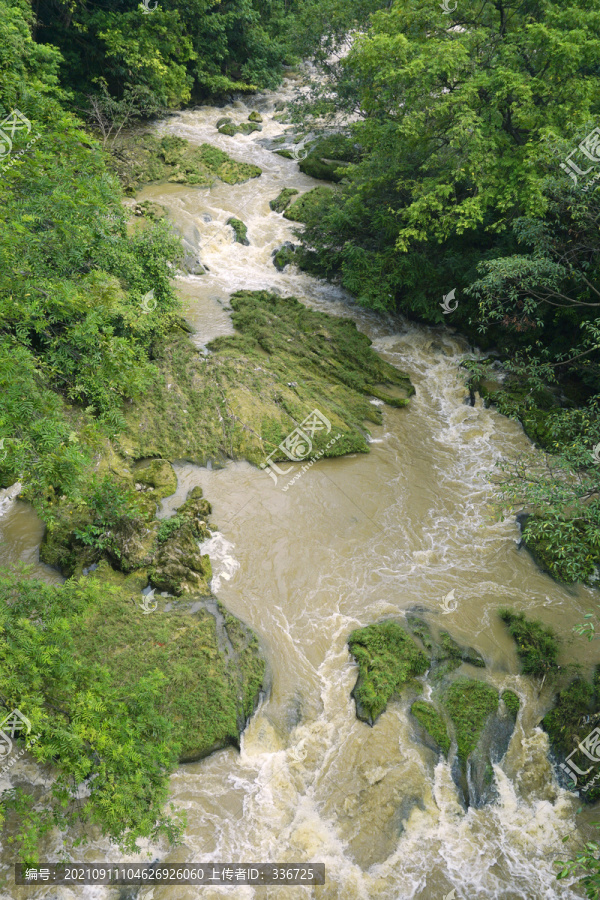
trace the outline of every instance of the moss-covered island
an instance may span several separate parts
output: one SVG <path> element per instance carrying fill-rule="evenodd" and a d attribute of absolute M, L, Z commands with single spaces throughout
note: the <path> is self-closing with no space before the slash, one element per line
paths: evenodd
<path fill-rule="evenodd" d="M 357 717 L 373 725 L 377 719 L 385 709 L 390 699 L 399 696 L 401 690 L 409 688 L 420 690 L 421 686 L 415 683 L 415 677 L 425 674 L 429 663 L 427 656 L 416 644 L 407 632 L 393 621 L 368 626 L 352 632 L 348 640 L 348 646 L 358 665 L 358 677 L 352 695 L 356 703 Z"/>
<path fill-rule="evenodd" d="M 294 298 L 259 292 L 241 291 L 230 297 L 235 335 L 216 339 L 209 345 L 210 355 L 201 355 L 185 336 L 174 337 L 156 347 L 155 353 L 159 376 L 142 397 L 126 411 L 126 427 L 119 439 L 119 451 L 123 460 L 156 457 L 191 460 L 201 464 L 211 461 L 244 458 L 258 465 L 272 452 L 276 461 L 288 458 L 277 446 L 316 408 L 331 422 L 331 432 L 315 435 L 310 456 L 325 448 L 334 433 L 342 435 L 324 454 L 337 457 L 350 452 L 369 452 L 364 422 L 381 423 L 381 410 L 370 402 L 374 396 L 397 408 L 405 406 L 414 390 L 408 377 L 380 358 L 372 349 L 370 340 L 357 329 L 353 321 L 309 309 Z"/>
<path fill-rule="evenodd" d="M 209 144 L 194 145 L 185 139 L 174 135 L 158 137 L 154 134 L 133 132 L 121 136 L 110 157 L 111 165 L 121 181 L 125 193 L 132 195 L 144 184 L 163 181 L 209 187 L 217 179 L 229 184 L 236 184 L 261 175 L 262 170 L 253 164 L 236 161 L 225 152 Z"/>

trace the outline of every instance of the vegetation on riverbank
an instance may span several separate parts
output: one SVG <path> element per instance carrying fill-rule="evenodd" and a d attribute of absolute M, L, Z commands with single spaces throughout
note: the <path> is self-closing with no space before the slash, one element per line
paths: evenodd
<path fill-rule="evenodd" d="M 192 612 L 183 605 L 146 615 L 141 608 L 139 593 L 132 595 L 123 582 L 114 584 L 101 566 L 91 576 L 51 585 L 21 577 L 25 573 L 4 572 L 0 578 L 0 624 L 4 638 L 0 644 L 1 703 L 8 710 L 16 708 L 30 721 L 31 730 L 25 741 L 38 761 L 49 766 L 53 776 L 49 786 L 3 791 L 0 822 L 6 817 L 21 857 L 36 861 L 42 835 L 54 827 L 64 829 L 78 822 L 86 829 L 93 824 L 130 852 L 140 837 L 179 839 L 183 822 L 163 809 L 168 793 L 168 777 L 180 760 L 197 759 L 217 748 L 238 742 L 240 730 L 253 710 L 265 671 L 254 636 L 210 602 Z"/>
<path fill-rule="evenodd" d="M 579 782 L 577 773 L 565 764 L 570 754 L 575 751 L 574 765 L 590 771 L 589 758 L 577 750 L 578 746 L 585 741 L 600 719 L 600 667 L 596 666 L 590 683 L 577 673 L 578 665 L 559 665 L 558 660 L 562 642 L 554 631 L 536 620 L 532 620 L 523 614 L 504 609 L 498 612 L 515 642 L 523 673 L 536 679 L 540 688 L 545 684 L 550 685 L 556 694 L 553 708 L 542 719 L 541 726 L 548 733 L 551 750 L 561 764 L 558 774 L 565 787 L 576 785 L 583 802 L 594 803 L 600 798 L 600 785 L 592 783 L 587 788 L 585 783 L 592 780 L 592 775 Z"/>
<path fill-rule="evenodd" d="M 306 223 L 296 261 L 311 271 L 336 279 L 367 307 L 400 312 L 432 324 L 446 323 L 465 332 L 477 345 L 497 350 L 506 378 L 499 384 L 499 369 L 474 363 L 471 385 L 504 413 L 521 419 L 530 436 L 550 454 L 547 468 L 537 455 L 504 467 L 502 503 L 532 513 L 522 537 L 551 575 L 567 582 L 591 580 L 600 562 L 600 486 L 595 448 L 599 445 L 600 339 L 597 220 L 600 211 L 595 128 L 600 107 L 600 75 L 588 62 L 600 52 L 600 24 L 596 10 L 582 0 L 533 6 L 512 0 L 491 7 L 468 0 L 449 12 L 396 2 L 374 14 L 347 54 L 327 68 L 330 78 L 297 104 L 296 118 L 305 130 L 316 130 L 330 114 L 355 157 L 334 176 L 344 182 L 335 190 L 312 191 L 300 220 Z M 458 303 L 454 311 L 443 310 L 441 301 L 454 289 Z M 491 373 L 497 384 L 484 387 Z"/>

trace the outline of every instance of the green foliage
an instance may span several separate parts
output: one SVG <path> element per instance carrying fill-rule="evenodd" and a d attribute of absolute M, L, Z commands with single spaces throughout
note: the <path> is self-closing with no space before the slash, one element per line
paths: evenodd
<path fill-rule="evenodd" d="M 63 77 L 66 85 L 75 92 L 78 105 L 106 102 L 107 96 L 119 102 L 130 97 L 135 97 L 142 112 L 163 107 L 178 107 L 190 100 L 198 101 L 208 96 L 275 86 L 281 77 L 282 64 L 289 56 L 294 44 L 292 32 L 295 21 L 289 0 L 227 0 L 192 0 L 187 5 L 171 0 L 163 0 L 146 15 L 141 4 L 133 2 L 125 5 L 111 0 L 99 8 L 59 0 L 58 5 L 42 0 L 36 8 L 38 23 L 37 39 L 60 49 L 66 61 Z"/>
<path fill-rule="evenodd" d="M 498 705 L 498 692 L 492 687 L 482 682 L 461 678 L 451 684 L 444 693 L 442 700 L 443 705 L 454 725 L 458 756 L 463 766 L 471 753 L 476 747 L 486 722 L 491 715 L 497 711 Z"/>
<path fill-rule="evenodd" d="M 318 140 L 304 159 L 300 160 L 299 167 L 302 172 L 314 178 L 335 182 L 339 182 L 343 180 L 347 164 L 358 161 L 358 152 L 352 140 L 340 134 L 333 134 Z"/>
<path fill-rule="evenodd" d="M 292 199 L 292 197 L 298 194 L 298 190 L 290 188 L 284 188 L 275 199 L 270 201 L 270 209 L 281 214 L 287 209 Z"/>
<path fill-rule="evenodd" d="M 163 543 L 166 541 L 181 528 L 185 521 L 182 517 L 175 515 L 168 519 L 163 520 L 160 525 L 157 534 L 157 538 L 158 542 Z"/>
<path fill-rule="evenodd" d="M 82 499 L 92 520 L 74 531 L 74 536 L 83 544 L 101 552 L 108 551 L 113 555 L 120 556 L 120 550 L 116 540 L 116 535 L 131 518 L 139 514 L 139 510 L 133 501 L 133 495 L 120 483 L 109 477 L 105 477 L 101 480 L 93 477 L 88 493 Z"/>
<path fill-rule="evenodd" d="M 234 232 L 236 242 L 248 246 L 250 243 L 247 238 L 247 227 L 244 222 L 234 217 L 228 218 L 227 224 L 231 226 Z"/>
<path fill-rule="evenodd" d="M 516 718 L 520 708 L 520 700 L 518 695 L 514 692 L 510 690 L 506 690 L 501 693 L 501 698 L 504 703 L 507 710 L 512 717 Z"/>
<path fill-rule="evenodd" d="M 0 700 L 6 709 L 18 708 L 33 723 L 30 738 L 39 738 L 31 750 L 38 761 L 52 765 L 53 783 L 34 808 L 25 792 L 1 795 L 2 810 L 16 810 L 19 824 L 15 839 L 23 857 L 34 861 L 43 832 L 56 825 L 62 828 L 81 822 L 84 836 L 94 824 L 127 852 L 133 852 L 140 837 L 155 839 L 161 834 L 178 841 L 183 825 L 162 810 L 168 795 L 168 777 L 179 759 L 199 758 L 216 747 L 238 742 L 239 731 L 252 710 L 265 672 L 254 637 L 232 616 L 220 623 L 232 646 L 232 657 L 220 652 L 215 617 L 202 609 L 194 616 L 185 611 L 146 616 L 123 588 L 111 584 L 104 578 L 72 579 L 58 586 L 20 578 L 21 573 L 3 573 L 0 580 Z"/>
<path fill-rule="evenodd" d="M 517 646 L 517 653 L 521 663 L 523 673 L 541 679 L 548 677 L 555 678 L 560 670 L 557 660 L 560 647 L 559 640 L 553 629 L 543 625 L 540 621 L 530 620 L 522 613 L 516 613 L 508 609 L 499 610 L 499 616 L 506 625 Z"/>
<path fill-rule="evenodd" d="M 0 114 L 6 114 L 16 105 L 31 122 L 36 141 L 20 156 L 15 155 L 26 146 L 27 136 L 16 135 L 13 153 L 2 174 L 3 203 L 0 213 L 0 351 L 2 388 L 0 395 L 0 435 L 7 449 L 0 460 L 0 484 L 7 485 L 23 477 L 26 495 L 41 503 L 41 498 L 75 490 L 103 438 L 123 425 L 122 401 L 136 397 L 151 384 L 155 371 L 150 360 L 155 339 L 173 327 L 176 298 L 170 285 L 171 267 L 181 254 L 180 245 L 166 224 L 154 222 L 141 234 L 128 235 L 117 181 L 108 174 L 102 153 L 81 129 L 79 121 L 62 109 L 56 75 L 59 59 L 55 51 L 32 43 L 24 7 L 1 2 L 0 39 L 4 48 L 0 67 L 10 73 L 0 84 Z M 140 316 L 142 300 L 153 289 L 155 306 Z"/>
<path fill-rule="evenodd" d="M 327 85 L 313 108 L 320 113 L 326 107 L 359 114 L 359 120 L 351 128 L 351 140 L 359 146 L 360 161 L 345 170 L 346 188 L 328 199 L 321 218 L 306 230 L 306 244 L 325 273 L 334 274 L 365 304 L 379 309 L 399 307 L 431 321 L 443 321 L 438 302 L 450 287 L 457 287 L 461 301 L 452 323 L 467 324 L 477 305 L 466 301 L 461 290 L 477 280 L 477 264 L 511 254 L 521 238 L 530 246 L 534 229 L 521 226 L 526 219 L 538 224 L 550 208 L 557 224 L 569 205 L 570 183 L 557 166 L 587 127 L 590 131 L 600 96 L 600 80 L 595 67 L 586 64 L 600 49 L 600 25 L 595 12 L 582 0 L 531 7 L 512 0 L 495 7 L 468 0 L 449 15 L 440 14 L 439 5 L 396 4 L 371 16 L 371 27 L 361 34 L 334 72 L 336 93 Z"/>
<path fill-rule="evenodd" d="M 429 658 L 417 646 L 410 636 L 398 625 L 392 622 L 383 622 L 353 631 L 348 639 L 348 646 L 358 665 L 359 671 L 357 681 L 352 693 L 357 705 L 357 715 L 372 724 L 386 708 L 388 701 L 417 676 L 425 673 L 429 666 Z"/>
<path fill-rule="evenodd" d="M 446 725 L 438 710 L 430 703 L 422 701 L 416 701 L 411 708 L 411 712 L 423 727 L 433 738 L 447 757 L 451 744 Z"/>
<path fill-rule="evenodd" d="M 69 582 L 62 586 L 51 586 L 5 573 L 0 580 L 0 640 L 1 700 L 6 709 L 18 708 L 32 723 L 31 735 L 40 737 L 31 751 L 40 762 L 52 763 L 58 772 L 41 812 L 28 807 L 24 798 L 1 795 L 3 809 L 17 808 L 21 825 L 14 841 L 22 844 L 26 858 L 34 860 L 42 833 L 54 825 L 65 827 L 76 821 L 98 826 L 104 834 L 110 834 L 124 849 L 133 850 L 139 837 L 156 837 L 162 833 L 176 840 L 182 827 L 160 810 L 167 797 L 167 775 L 176 765 L 178 749 L 171 723 L 159 709 L 167 677 L 150 667 L 140 679 L 115 680 L 103 664 L 84 665 L 78 651 L 75 628 L 90 607 L 100 603 L 107 595 L 115 601 L 115 593 L 101 584 Z M 79 786 L 89 789 L 89 798 L 76 801 Z"/>
<path fill-rule="evenodd" d="M 555 707 L 542 719 L 542 726 L 548 732 L 553 749 L 566 755 L 573 749 L 578 740 L 582 740 L 592 728 L 588 721 L 593 721 L 600 709 L 600 699 L 597 693 L 597 683 L 592 684 L 581 678 L 577 678 L 558 694 Z"/>
<path fill-rule="evenodd" d="M 585 889 L 585 895 L 588 900 L 599 900 L 600 896 L 600 843 L 596 841 L 588 841 L 580 852 L 573 859 L 566 861 L 558 861 L 554 864 L 562 868 L 557 874 L 557 880 L 579 876 L 578 883 Z M 568 835 L 562 841 L 568 841 Z M 599 823 L 594 823 L 597 829 Z"/>

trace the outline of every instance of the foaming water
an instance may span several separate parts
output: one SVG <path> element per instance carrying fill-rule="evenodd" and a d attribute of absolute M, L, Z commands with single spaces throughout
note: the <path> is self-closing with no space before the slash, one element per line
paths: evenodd
<path fill-rule="evenodd" d="M 383 425 L 371 427 L 370 453 L 319 462 L 285 493 L 262 471 L 242 461 L 213 470 L 177 463 L 178 490 L 163 503 L 162 515 L 170 514 L 198 484 L 213 507 L 212 520 L 219 529 L 203 546 L 213 562 L 213 587 L 224 604 L 257 632 L 270 669 L 271 689 L 243 733 L 240 754 L 231 748 L 179 768 L 171 780 L 171 800 L 189 816 L 183 845 L 175 850 L 150 846 L 148 852 L 164 861 L 318 861 L 327 864 L 327 884 L 322 887 L 157 887 L 138 891 L 143 900 L 232 897 L 341 900 L 442 900 L 455 889 L 456 900 L 564 900 L 584 896 L 573 884 L 555 881 L 553 862 L 580 844 L 573 797 L 557 785 L 548 758 L 547 736 L 536 726 L 552 700 L 519 674 L 514 647 L 496 613 L 500 605 L 511 604 L 568 634 L 595 600 L 591 589 L 560 587 L 543 574 L 522 549 L 514 516 L 498 522 L 492 511 L 492 489 L 486 478 L 496 462 L 529 446 L 520 426 L 479 403 L 471 407 L 459 364 L 473 349 L 447 329 L 419 327 L 360 309 L 340 288 L 311 278 L 290 266 L 278 273 L 270 255 L 284 240 L 294 240 L 293 225 L 268 207 L 283 186 L 305 190 L 318 184 L 272 151 L 272 140 L 286 131 L 273 117 L 275 101 L 292 93 L 290 83 L 278 94 L 262 94 L 248 106 L 238 100 L 226 109 L 204 108 L 171 117 L 161 130 L 219 146 L 236 158 L 260 164 L 264 175 L 243 185 L 205 188 L 168 184 L 144 188 L 140 198 L 162 202 L 206 272 L 178 279 L 198 346 L 231 331 L 227 298 L 240 288 L 271 289 L 330 313 L 354 318 L 384 358 L 409 373 L 417 390 L 407 410 L 383 407 Z M 522 697 L 519 719 L 504 760 L 494 766 L 497 799 L 481 808 L 464 810 L 447 763 L 418 740 L 406 702 L 391 703 L 373 729 L 357 720 L 351 694 L 357 675 L 346 645 L 351 630 L 382 618 L 416 612 L 484 655 L 487 670 L 463 670 Z M 217 134 L 214 122 L 224 114 L 242 122 L 254 106 L 264 115 L 263 133 L 231 138 Z M 122 856 L 95 834 L 83 858 L 118 861 Z M 226 221 L 233 214 L 248 225 L 249 248 L 236 244 Z M 574 650 L 585 669 L 594 661 L 593 646 L 579 638 Z M 78 895 L 93 898 L 118 897 L 118 891 L 88 887 Z M 441 601 L 452 591 L 455 599 L 448 614 Z M 14 897 L 46 896 L 42 887 Z M 58 899 L 74 896 L 68 889 L 53 890 Z M 572 844 L 560 842 L 570 832 Z"/>

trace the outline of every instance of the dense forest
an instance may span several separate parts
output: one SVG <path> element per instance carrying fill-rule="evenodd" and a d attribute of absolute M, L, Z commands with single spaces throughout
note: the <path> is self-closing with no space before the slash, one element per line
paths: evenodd
<path fill-rule="evenodd" d="M 275 88 L 288 70 L 311 58 L 320 78 L 290 106 L 290 117 L 309 143 L 300 169 L 326 182 L 302 206 L 294 262 L 307 272 L 339 283 L 368 308 L 433 325 L 450 324 L 485 354 L 464 364 L 469 391 L 522 423 L 534 446 L 495 473 L 501 511 L 522 511 L 523 540 L 541 566 L 561 583 L 594 583 L 600 564 L 600 291 L 598 248 L 600 145 L 600 3 L 596 0 L 460 0 L 448 9 L 409 0 L 233 0 L 68 2 L 61 0 L 0 0 L 0 488 L 18 483 L 48 528 L 47 559 L 69 577 L 78 573 L 75 556 L 94 566 L 102 559 L 127 577 L 136 570 L 127 540 L 153 525 L 155 506 L 144 504 L 118 468 L 114 449 L 137 402 L 157 388 L 169 346 L 186 359 L 187 329 L 171 279 L 183 257 L 180 240 L 163 218 L 150 216 L 136 229 L 121 200 L 133 190 L 123 171 L 134 129 L 181 109 Z M 83 634 L 107 600 L 98 582 L 69 578 L 62 587 L 31 582 L 26 573 L 4 572 L 0 581 L 0 701 L 6 709 L 20 708 L 40 736 L 32 753 L 60 772 L 42 810 L 26 791 L 2 793 L 0 807 L 23 859 L 35 862 L 42 835 L 57 826 L 91 822 L 130 851 L 140 837 L 180 838 L 184 823 L 164 811 L 169 776 L 190 742 L 168 684 L 167 664 L 141 667 L 125 694 L 119 674 L 103 664 L 101 647 L 85 648 Z M 240 710 L 232 688 L 207 722 L 206 746 L 237 738 Z M 210 513 L 198 496 L 173 525 L 154 530 L 155 549 L 167 543 L 177 526 L 198 538 Z M 236 648 L 245 661 L 242 712 L 249 715 L 261 674 L 242 638 Z M 122 627 L 123 584 L 113 583 L 115 629 Z M 394 380 L 360 349 L 375 381 Z M 154 486 L 167 497 L 170 476 L 153 472 Z M 156 143 L 165 163 L 181 148 Z M 138 313 L 150 291 L 154 302 L 147 316 Z M 336 455 L 363 446 L 340 443 Z M 594 846 L 582 864 L 594 869 Z M 226 163 L 204 154 L 208 168 Z M 83 781 L 89 786 L 84 801 L 76 791 Z M 198 562 L 199 579 L 207 579 L 206 563 Z"/>

